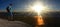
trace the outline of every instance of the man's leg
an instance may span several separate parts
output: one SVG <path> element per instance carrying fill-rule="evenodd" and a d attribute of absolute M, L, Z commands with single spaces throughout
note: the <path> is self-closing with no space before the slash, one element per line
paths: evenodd
<path fill-rule="evenodd" d="M 12 12 L 10 16 L 12 18 L 9 18 L 13 21 L 14 21 L 13 14 Z"/>
<path fill-rule="evenodd" d="M 12 20 L 10 18 L 12 17 L 8 16 L 8 21 Z"/>
<path fill-rule="evenodd" d="M 8 19 L 9 21 L 13 21 L 13 14 L 9 13 L 8 12 L 9 16 L 8 14 Z"/>

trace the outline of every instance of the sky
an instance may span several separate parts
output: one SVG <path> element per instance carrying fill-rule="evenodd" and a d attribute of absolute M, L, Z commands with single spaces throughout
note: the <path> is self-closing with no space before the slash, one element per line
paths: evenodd
<path fill-rule="evenodd" d="M 12 8 L 14 8 L 12 10 L 20 11 L 23 10 L 27 10 L 29 4 L 34 2 L 35 1 L 37 0 L 0 0 L 0 10 L 6 10 L 6 8 L 11 2 L 13 4 Z M 60 0 L 38 0 L 41 1 L 47 6 L 51 9 L 54 10 L 60 10 Z"/>

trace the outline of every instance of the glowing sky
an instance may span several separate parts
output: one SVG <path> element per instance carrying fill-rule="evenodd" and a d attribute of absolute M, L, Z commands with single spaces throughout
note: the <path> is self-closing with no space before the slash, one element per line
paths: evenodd
<path fill-rule="evenodd" d="M 29 4 L 33 3 L 33 2 L 37 0 L 0 0 L 0 10 L 5 10 L 6 7 L 11 3 L 14 5 L 12 7 L 14 8 L 11 10 L 17 10 L 15 11 L 19 10 L 17 11 L 26 10 L 27 10 Z M 56 10 L 60 10 L 60 0 L 39 0 L 39 1 L 44 3 L 44 5 L 45 5 L 51 9 Z"/>

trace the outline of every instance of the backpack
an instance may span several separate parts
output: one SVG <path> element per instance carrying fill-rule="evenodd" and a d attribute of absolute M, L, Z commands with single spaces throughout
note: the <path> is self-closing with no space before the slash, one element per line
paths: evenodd
<path fill-rule="evenodd" d="M 6 8 L 7 12 L 11 12 L 10 11 L 9 7 Z"/>

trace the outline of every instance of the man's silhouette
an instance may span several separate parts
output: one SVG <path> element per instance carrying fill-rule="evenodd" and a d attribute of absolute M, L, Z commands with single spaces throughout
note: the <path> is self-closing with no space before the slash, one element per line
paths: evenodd
<path fill-rule="evenodd" d="M 10 5 L 6 8 L 8 15 L 8 20 L 13 20 L 12 8 L 12 4 L 8 4 Z"/>

